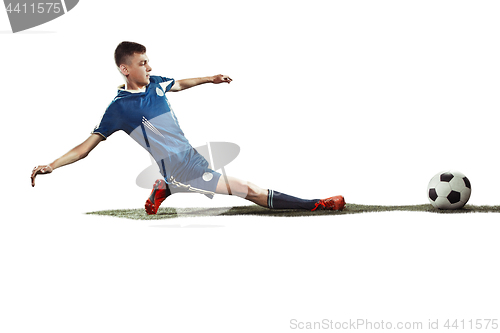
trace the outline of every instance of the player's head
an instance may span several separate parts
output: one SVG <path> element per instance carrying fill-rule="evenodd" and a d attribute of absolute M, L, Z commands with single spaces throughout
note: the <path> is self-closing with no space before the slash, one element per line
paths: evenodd
<path fill-rule="evenodd" d="M 131 59 L 135 53 L 142 54 L 146 54 L 146 47 L 138 43 L 125 41 L 122 42 L 116 47 L 114 55 L 116 65 L 119 67 L 123 64 L 129 64 Z"/>
<path fill-rule="evenodd" d="M 129 84 L 133 86 L 137 85 L 140 87 L 149 84 L 149 73 L 152 69 L 149 65 L 149 60 L 146 54 L 146 47 L 140 44 L 132 42 L 126 42 L 126 41 L 119 44 L 115 50 L 115 62 L 120 71 L 126 78 Z"/>

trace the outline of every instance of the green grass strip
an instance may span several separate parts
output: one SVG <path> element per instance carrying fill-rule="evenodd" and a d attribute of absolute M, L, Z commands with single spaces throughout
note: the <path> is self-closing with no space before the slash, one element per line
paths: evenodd
<path fill-rule="evenodd" d="M 486 213 L 500 213 L 500 206 L 484 206 L 466 205 L 464 208 L 456 210 L 441 210 L 434 208 L 431 204 L 395 206 L 369 205 L 348 204 L 345 209 L 341 211 L 319 210 L 314 212 L 303 210 L 272 210 L 255 205 L 217 208 L 160 208 L 156 215 L 147 215 L 144 209 L 131 209 L 109 210 L 90 212 L 86 214 L 95 215 L 110 216 L 138 220 L 158 220 L 182 217 L 227 216 L 233 216 L 296 217 L 334 215 L 339 215 L 384 212 L 400 211 L 403 212 L 424 212 L 440 214 Z"/>

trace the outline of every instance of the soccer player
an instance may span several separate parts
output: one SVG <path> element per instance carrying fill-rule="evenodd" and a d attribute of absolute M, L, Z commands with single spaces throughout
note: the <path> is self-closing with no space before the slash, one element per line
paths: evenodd
<path fill-rule="evenodd" d="M 151 154 L 157 163 L 163 178 L 156 181 L 145 205 L 146 213 L 155 215 L 160 205 L 169 195 L 179 192 L 190 192 L 203 194 L 210 198 L 216 194 L 237 195 L 261 206 L 273 209 L 305 209 L 310 210 L 323 209 L 342 210 L 346 204 L 342 195 L 323 199 L 304 200 L 275 191 L 261 188 L 252 183 L 221 174 L 211 169 L 207 160 L 192 147 L 183 132 L 165 94 L 169 92 L 176 92 L 207 83 L 229 83 L 233 80 L 226 75 L 176 80 L 164 77 L 151 75 L 151 69 L 144 45 L 132 42 L 121 42 L 115 50 L 115 62 L 126 83 L 119 87 L 118 93 L 106 110 L 100 122 L 85 141 L 48 165 L 41 165 L 32 169 L 31 182 L 34 187 L 36 175 L 49 174 L 58 168 L 84 158 L 101 142 L 118 130 L 124 131 Z"/>

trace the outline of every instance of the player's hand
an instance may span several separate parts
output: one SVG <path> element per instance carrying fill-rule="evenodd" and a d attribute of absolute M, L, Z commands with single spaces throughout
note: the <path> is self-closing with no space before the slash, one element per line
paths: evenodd
<path fill-rule="evenodd" d="M 229 84 L 232 80 L 229 76 L 220 74 L 213 76 L 213 83 L 216 84 L 223 83 L 227 83 Z"/>
<path fill-rule="evenodd" d="M 48 174 L 52 172 L 53 170 L 53 168 L 49 165 L 43 165 L 34 168 L 31 175 L 31 183 L 33 188 L 35 185 L 35 179 L 38 174 Z"/>

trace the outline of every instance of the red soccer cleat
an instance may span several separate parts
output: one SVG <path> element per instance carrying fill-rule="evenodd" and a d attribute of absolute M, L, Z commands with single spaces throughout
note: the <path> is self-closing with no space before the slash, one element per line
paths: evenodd
<path fill-rule="evenodd" d="M 171 194 L 166 183 L 163 179 L 157 179 L 154 185 L 151 193 L 145 204 L 145 210 L 148 215 L 153 215 L 157 213 L 158 209 L 163 201 Z"/>
<path fill-rule="evenodd" d="M 326 209 L 331 210 L 340 210 L 344 209 L 345 205 L 345 201 L 343 196 L 339 195 L 340 196 L 335 196 L 318 201 L 315 205 L 317 206 L 310 211 L 314 211 L 319 207 L 324 210 Z"/>

